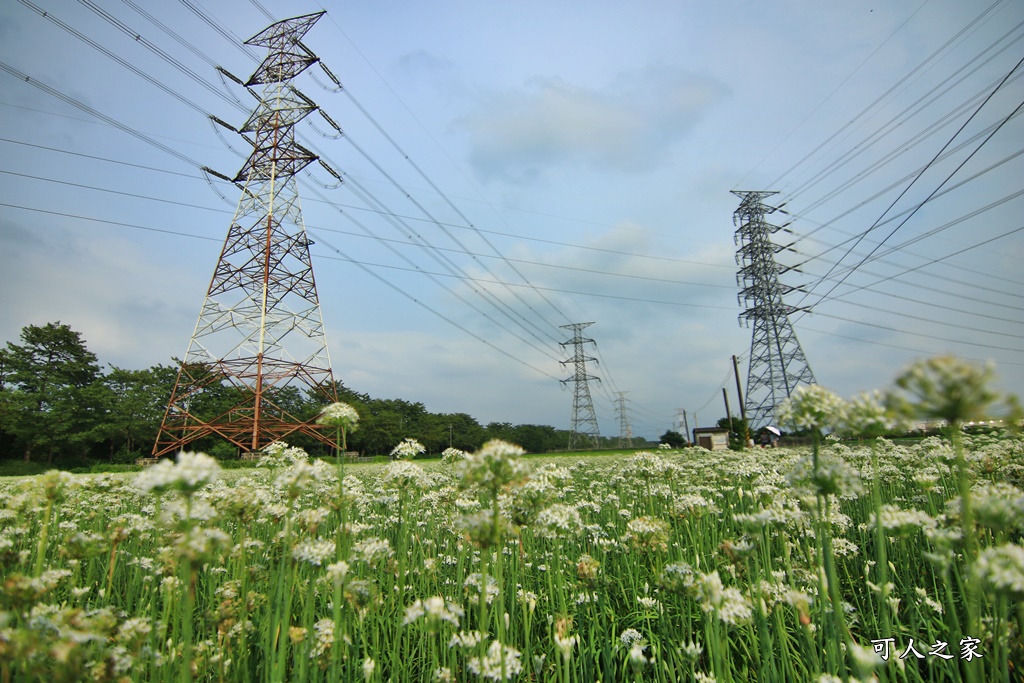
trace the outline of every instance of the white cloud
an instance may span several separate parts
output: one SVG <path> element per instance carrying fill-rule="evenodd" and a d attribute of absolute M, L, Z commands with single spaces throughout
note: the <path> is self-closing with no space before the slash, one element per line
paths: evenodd
<path fill-rule="evenodd" d="M 602 89 L 587 89 L 556 78 L 535 79 L 522 89 L 492 93 L 481 102 L 479 108 L 457 124 L 468 133 L 472 150 L 469 158 L 477 172 L 484 178 L 494 177 L 515 182 L 528 181 L 541 175 L 546 168 L 560 164 L 581 165 L 625 173 L 644 172 L 656 167 L 668 158 L 671 146 L 690 132 L 702 115 L 727 94 L 725 86 L 709 78 L 672 67 L 662 66 L 620 74 Z"/>
<path fill-rule="evenodd" d="M 200 301 L 194 301 L 194 312 L 181 294 L 179 277 L 171 265 L 155 261 L 128 240 L 55 229 L 44 235 L 29 233 L 11 222 L 0 225 L 0 268 L 7 293 L 0 306 L 0 340 L 15 342 L 24 326 L 60 321 L 82 334 L 88 348 L 99 357 L 100 361 L 134 369 L 157 363 L 169 363 L 172 356 L 184 354 Z"/>

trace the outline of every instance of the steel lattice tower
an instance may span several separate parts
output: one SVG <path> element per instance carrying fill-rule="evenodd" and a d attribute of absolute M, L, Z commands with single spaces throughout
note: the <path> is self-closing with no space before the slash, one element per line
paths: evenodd
<path fill-rule="evenodd" d="M 619 431 L 618 448 L 633 448 L 631 426 L 628 419 L 625 395 L 629 392 L 621 391 L 615 392 L 617 397 L 616 402 L 616 408 L 619 415 L 619 423 L 620 427 Z"/>
<path fill-rule="evenodd" d="M 796 288 L 781 284 L 778 276 L 789 270 L 776 263 L 774 255 L 784 248 L 772 243 L 771 235 L 783 228 L 766 222 L 765 215 L 778 209 L 764 204 L 763 199 L 777 193 L 760 191 L 732 191 L 742 200 L 733 217 L 736 226 L 735 241 L 739 248 L 735 257 L 739 268 L 737 283 L 741 288 L 738 299 L 743 310 L 739 316 L 741 323 L 753 324 L 745 403 L 746 411 L 751 430 L 771 423 L 777 404 L 791 395 L 799 384 L 815 384 L 815 379 L 791 324 L 789 314 L 800 309 L 784 304 L 783 297 Z"/>
<path fill-rule="evenodd" d="M 571 362 L 574 367 L 574 376 L 560 381 L 564 384 L 574 382 L 573 414 L 568 449 L 573 450 L 583 443 L 597 449 L 599 442 L 599 429 L 588 382 L 590 380 L 600 381 L 599 377 L 587 374 L 586 361 L 598 362 L 596 358 L 585 356 L 584 343 L 596 343 L 591 339 L 582 338 L 581 330 L 595 323 L 589 322 L 564 325 L 560 327 L 573 330 L 573 339 L 560 343 L 563 347 L 573 345 L 573 356 L 560 363 L 564 366 Z"/>
<path fill-rule="evenodd" d="M 248 452 L 298 432 L 332 445 L 334 441 L 314 423 L 291 414 L 280 399 L 297 389 L 332 403 L 337 398 L 305 229 L 294 175 L 318 157 L 295 142 L 294 126 L 318 107 L 289 82 L 319 60 L 300 40 L 324 13 L 320 12 L 277 22 L 250 39 L 245 44 L 268 48 L 268 55 L 245 85 L 257 95 L 260 103 L 238 131 L 254 149 L 233 182 L 243 189 L 153 450 L 154 457 L 178 450 L 192 441 L 215 433 Z"/>

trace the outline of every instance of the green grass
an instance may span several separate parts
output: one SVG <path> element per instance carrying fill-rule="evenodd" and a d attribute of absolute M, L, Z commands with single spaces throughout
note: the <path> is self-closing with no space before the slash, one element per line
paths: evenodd
<path fill-rule="evenodd" d="M 1019 548 L 1024 527 L 1024 492 L 1012 485 L 1024 465 L 1024 439 L 1001 435 L 967 440 L 978 561 L 963 553 L 955 453 L 950 444 L 933 438 L 911 446 L 825 447 L 814 470 L 809 448 L 712 452 L 695 449 L 645 456 L 608 452 L 500 458 L 467 473 L 436 459 L 411 464 L 347 463 L 343 489 L 333 464 L 228 470 L 196 492 L 141 493 L 131 486 L 138 474 L 48 475 L 0 481 L 0 675 L 4 681 L 389 681 L 475 680 L 598 681 L 792 681 L 847 680 L 918 681 L 1005 680 L 1023 670 L 1021 597 L 999 578 L 1024 567 L 983 572 L 996 549 Z M 982 659 L 962 660 L 960 640 L 977 637 Z M 894 651 L 885 663 L 872 652 L 872 641 L 892 637 Z M 926 654 L 937 641 L 946 641 L 952 661 Z M 912 638 L 925 659 L 898 659 Z M 966 596 L 976 595 L 977 621 L 969 622 Z M 883 525 L 873 525 L 884 505 Z M 477 587 L 493 583 L 491 596 Z"/>

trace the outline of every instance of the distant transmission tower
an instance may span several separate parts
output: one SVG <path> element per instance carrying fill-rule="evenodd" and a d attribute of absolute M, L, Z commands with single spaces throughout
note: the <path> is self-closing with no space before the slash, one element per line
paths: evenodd
<path fill-rule="evenodd" d="M 619 415 L 619 424 L 620 426 L 618 444 L 618 448 L 633 448 L 631 427 L 628 419 L 625 396 L 627 392 L 620 391 L 615 393 L 617 397 L 616 402 L 616 408 Z"/>
<path fill-rule="evenodd" d="M 594 322 L 564 325 L 560 327 L 573 330 L 573 338 L 569 341 L 560 343 L 563 347 L 573 345 L 573 354 L 571 358 L 560 362 L 563 366 L 569 363 L 574 365 L 574 376 L 560 381 L 564 384 L 572 381 L 574 385 L 573 414 L 568 449 L 573 450 L 583 444 L 597 449 L 599 442 L 599 428 L 590 392 L 588 380 L 601 381 L 598 377 L 586 373 L 586 361 L 597 362 L 596 358 L 585 356 L 583 347 L 584 343 L 594 343 L 593 339 L 584 339 L 580 332 Z"/>
<path fill-rule="evenodd" d="M 740 321 L 753 326 L 745 405 L 751 430 L 769 424 L 773 419 L 776 405 L 791 395 L 799 384 L 815 384 L 815 379 L 788 317 L 797 309 L 784 303 L 783 297 L 796 288 L 780 284 L 778 276 L 788 270 L 775 262 L 775 254 L 783 249 L 772 242 L 771 235 L 783 228 L 767 223 L 764 215 L 777 211 L 776 207 L 766 206 L 762 201 L 776 192 L 733 191 L 742 201 L 734 214 L 735 242 L 739 247 L 736 258 L 739 269 L 737 281 L 742 288 L 738 298 L 745 310 L 739 314 Z"/>
<path fill-rule="evenodd" d="M 294 126 L 318 107 L 289 82 L 319 60 L 300 40 L 324 13 L 320 12 L 277 22 L 250 39 L 245 44 L 268 48 L 268 55 L 245 85 L 258 95 L 259 104 L 238 132 L 254 149 L 233 182 L 243 189 L 153 450 L 154 457 L 173 452 L 202 436 L 219 435 L 244 451 L 253 451 L 294 434 L 304 434 L 332 445 L 333 440 L 314 423 L 292 413 L 285 399 L 293 399 L 295 391 L 307 392 L 329 403 L 337 399 L 307 239 L 294 176 L 318 157 L 295 142 Z"/>

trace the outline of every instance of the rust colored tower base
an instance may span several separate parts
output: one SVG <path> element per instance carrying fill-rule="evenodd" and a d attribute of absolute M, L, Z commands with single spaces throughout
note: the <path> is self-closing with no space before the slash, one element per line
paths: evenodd
<path fill-rule="evenodd" d="M 153 452 L 154 457 L 177 452 L 192 442 L 215 434 L 246 452 L 260 450 L 273 441 L 285 441 L 296 435 L 306 435 L 334 447 L 335 432 L 293 413 L 290 399 L 294 397 L 296 379 L 305 377 L 304 390 L 328 403 L 338 401 L 334 386 L 328 373 L 326 385 L 315 385 L 309 367 L 299 364 L 263 362 L 263 389 L 258 398 L 252 380 L 256 379 L 255 367 L 259 365 L 259 359 L 237 359 L 222 362 L 215 366 L 183 363 Z M 269 383 L 275 380 L 283 382 L 284 391 Z"/>

